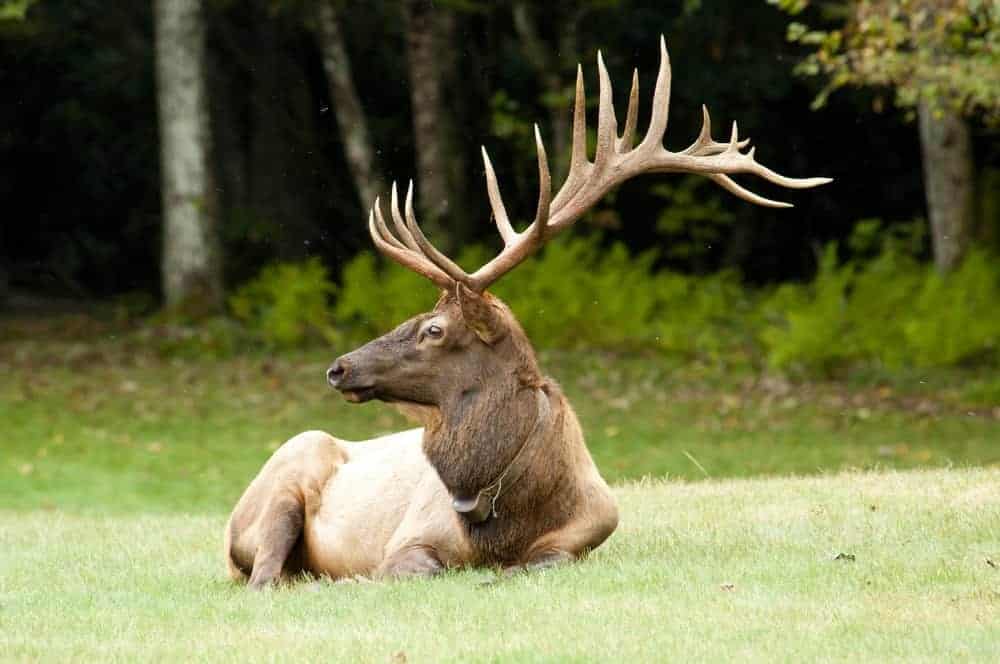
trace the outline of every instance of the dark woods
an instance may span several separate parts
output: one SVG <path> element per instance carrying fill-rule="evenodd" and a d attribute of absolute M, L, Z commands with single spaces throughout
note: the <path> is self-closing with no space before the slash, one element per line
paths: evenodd
<path fill-rule="evenodd" d="M 588 90 L 596 91 L 593 58 L 600 47 L 619 86 L 615 98 L 622 114 L 630 68 L 638 66 L 644 100 L 651 94 L 660 33 L 667 38 L 675 73 L 666 146 L 680 149 L 698 134 L 701 103 L 709 105 L 719 139 L 733 120 L 761 147 L 760 158 L 788 175 L 826 175 L 837 179 L 833 186 L 791 195 L 795 210 L 775 211 L 744 204 L 709 183 L 690 178 L 646 178 L 628 184 L 589 216 L 578 232 L 600 229 L 636 250 L 661 246 L 661 262 L 675 269 L 703 273 L 734 266 L 755 283 L 809 277 L 825 242 L 846 237 L 861 218 L 905 223 L 925 215 L 917 127 L 892 107 L 882 109 L 878 90 L 841 92 L 818 112 L 808 108 L 820 84 L 791 74 L 803 50 L 785 39 L 788 17 L 766 3 L 719 0 L 648 3 L 607 0 L 577 3 L 449 2 L 308 2 L 293 0 L 206 0 L 203 11 L 210 134 L 210 202 L 216 214 L 225 286 L 231 290 L 271 261 L 318 256 L 338 275 L 341 264 L 370 246 L 362 222 L 372 191 L 384 191 L 387 181 L 415 179 L 421 218 L 440 246 L 451 249 L 470 242 L 494 243 L 478 146 L 488 144 L 510 211 L 522 221 L 532 215 L 536 188 L 531 125 L 539 121 L 558 180 L 567 153 L 570 98 L 577 60 L 584 61 Z M 161 194 L 153 2 L 110 4 L 93 0 L 38 0 L 21 20 L 0 22 L 0 202 L 0 283 L 4 290 L 87 298 L 142 292 L 160 298 Z M 977 172 L 999 162 L 995 141 L 979 126 L 974 143 Z"/>

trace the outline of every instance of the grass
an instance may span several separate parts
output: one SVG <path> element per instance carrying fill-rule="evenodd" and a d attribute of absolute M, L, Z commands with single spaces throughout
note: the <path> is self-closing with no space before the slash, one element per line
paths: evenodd
<path fill-rule="evenodd" d="M 224 581 L 219 542 L 224 512 L 98 515 L 55 511 L 0 511 L 0 659 L 54 661 L 322 661 L 380 662 L 597 661 L 995 661 L 1000 635 L 1000 468 L 845 474 L 821 477 L 681 482 L 645 481 L 617 487 L 624 520 L 617 534 L 583 563 L 481 586 L 487 571 L 451 573 L 443 578 L 384 584 L 301 583 L 256 595 Z"/>
<path fill-rule="evenodd" d="M 317 350 L 275 357 L 250 354 L 229 359 L 161 358 L 148 346 L 124 339 L 78 342 L 41 337 L 0 343 L 0 507 L 23 509 L 44 508 L 129 512 L 226 510 L 275 447 L 295 433 L 315 427 L 352 440 L 412 426 L 384 404 L 348 405 L 325 385 L 324 372 L 336 351 Z M 779 377 L 675 365 L 654 356 L 546 352 L 542 365 L 563 384 L 581 419 L 589 445 L 605 477 L 614 482 L 650 475 L 692 479 L 834 472 L 845 469 L 903 468 L 1000 464 L 1000 392 L 991 373 L 929 373 L 889 382 L 880 376 L 855 385 L 847 382 L 790 383 Z"/>
<path fill-rule="evenodd" d="M 990 372 L 942 371 L 907 375 L 853 374 L 839 381 L 801 382 L 695 365 L 677 366 L 656 356 L 545 352 L 543 366 L 562 383 L 581 417 L 591 450 L 622 501 L 622 525 L 610 541 L 582 563 L 483 587 L 489 571 L 451 573 L 440 579 L 386 584 L 309 582 L 254 595 L 225 580 L 219 536 L 229 508 L 274 447 L 298 431 L 318 427 L 355 440 L 408 426 L 383 404 L 347 405 L 324 385 L 323 372 L 336 351 L 313 351 L 273 357 L 252 353 L 228 359 L 163 358 L 155 345 L 135 337 L 73 340 L 74 335 L 45 333 L 0 342 L 0 661 L 515 661 L 893 661 L 994 661 L 1000 638 L 1000 380 Z"/>

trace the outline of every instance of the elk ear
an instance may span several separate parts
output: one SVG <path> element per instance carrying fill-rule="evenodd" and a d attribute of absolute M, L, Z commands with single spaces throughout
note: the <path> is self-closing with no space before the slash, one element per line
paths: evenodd
<path fill-rule="evenodd" d="M 457 297 L 465 323 L 469 326 L 482 341 L 488 345 L 493 345 L 506 334 L 506 326 L 499 312 L 489 301 L 487 296 L 476 293 L 460 282 L 456 289 Z"/>

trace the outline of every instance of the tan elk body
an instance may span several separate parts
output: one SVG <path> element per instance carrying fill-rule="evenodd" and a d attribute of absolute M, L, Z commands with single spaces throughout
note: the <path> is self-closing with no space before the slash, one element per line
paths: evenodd
<path fill-rule="evenodd" d="M 396 404 L 418 416 L 424 427 L 358 443 L 344 441 L 317 430 L 297 435 L 276 451 L 240 498 L 225 529 L 225 552 L 230 575 L 257 588 L 303 571 L 335 578 L 354 576 L 396 577 L 472 565 L 531 568 L 575 559 L 603 543 L 619 522 L 615 500 L 589 454 L 576 415 L 556 383 L 541 374 L 532 346 L 509 308 L 486 289 L 559 232 L 569 227 L 612 188 L 638 174 L 682 172 L 702 174 L 748 202 L 774 207 L 788 207 L 745 190 L 728 176 L 737 173 L 753 174 L 786 188 L 806 188 L 829 182 L 827 178 L 788 179 L 757 163 L 734 127 L 729 143 L 714 142 L 706 109 L 701 134 L 687 150 L 669 153 L 662 145 L 668 114 L 671 69 L 663 40 L 649 130 L 639 145 L 633 148 L 638 104 L 637 75 L 633 80 L 624 130 L 618 135 L 608 74 L 598 52 L 599 100 L 596 155 L 591 162 L 586 153 L 586 124 L 582 72 L 578 69 L 570 172 L 553 198 L 546 156 L 536 125 L 540 191 L 535 220 L 522 232 L 515 231 L 507 216 L 489 157 L 484 153 L 489 200 L 505 249 L 475 273 L 468 274 L 426 240 L 412 212 L 412 183 L 401 210 L 394 184 L 390 208 L 395 234 L 388 227 L 377 199 L 369 218 L 369 231 L 379 251 L 438 285 L 443 293 L 434 309 L 409 320 L 387 334 L 336 360 L 327 373 L 328 382 L 355 403 L 375 399 Z"/>

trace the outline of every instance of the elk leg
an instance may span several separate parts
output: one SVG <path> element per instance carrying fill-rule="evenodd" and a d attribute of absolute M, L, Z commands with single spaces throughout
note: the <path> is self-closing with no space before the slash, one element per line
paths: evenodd
<path fill-rule="evenodd" d="M 379 578 L 399 578 L 413 576 L 432 576 L 441 573 L 445 569 L 436 552 L 430 546 L 418 545 L 401 550 L 391 555 L 384 561 L 376 575 Z"/>
<path fill-rule="evenodd" d="M 552 550 L 543 553 L 524 562 L 503 567 L 500 571 L 499 575 L 481 582 L 477 585 L 485 587 L 492 587 L 503 581 L 524 573 L 545 569 L 576 560 L 576 556 L 561 550 Z"/>
<path fill-rule="evenodd" d="M 261 516 L 262 533 L 254 557 L 249 583 L 251 589 L 258 590 L 277 581 L 281 574 L 293 548 L 301 536 L 304 520 L 304 508 L 300 501 L 291 496 L 284 496 L 275 498 Z"/>
<path fill-rule="evenodd" d="M 576 560 L 576 556 L 567 552 L 559 550 L 550 550 L 538 554 L 522 563 L 505 567 L 503 569 L 504 576 L 512 576 L 524 572 L 542 570 Z"/>

